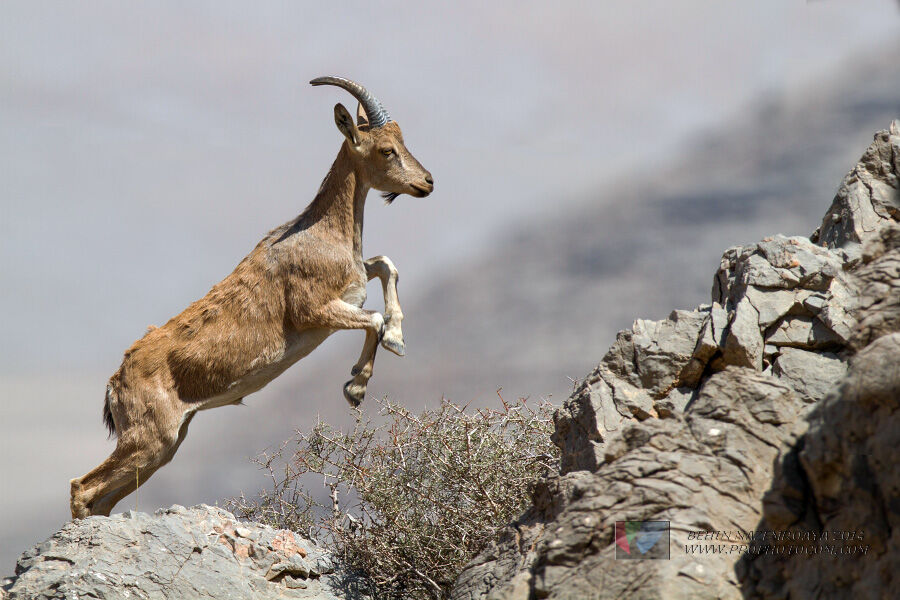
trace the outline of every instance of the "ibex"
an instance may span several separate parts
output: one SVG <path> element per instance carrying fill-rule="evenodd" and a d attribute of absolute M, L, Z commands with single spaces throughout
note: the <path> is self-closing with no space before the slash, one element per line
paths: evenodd
<path fill-rule="evenodd" d="M 362 260 L 363 207 L 370 187 L 381 191 L 388 204 L 402 193 L 424 198 L 433 191 L 432 175 L 407 151 L 400 128 L 377 99 L 361 85 L 338 76 L 312 79 L 311 85 L 334 85 L 345 89 L 358 100 L 357 124 L 342 104 L 334 106 L 335 123 L 345 139 L 332 166 L 311 203 L 298 217 L 268 233 L 225 279 L 165 325 L 151 329 L 125 353 L 123 362 L 108 384 L 102 416 L 111 435 L 117 435 L 117 444 L 111 455 L 93 471 L 70 481 L 72 518 L 109 514 L 114 505 L 171 460 L 186 435 L 191 418 L 199 411 L 242 402 L 243 397 L 257 391 L 318 346 L 335 330 L 362 329 L 367 332 L 361 354 L 342 392 L 354 407 L 364 399 L 378 344 L 400 356 L 405 354 L 397 289 L 398 274 L 391 260 L 383 256 Z M 361 309 L 366 297 L 366 283 L 377 276 L 382 281 L 385 313 Z"/>

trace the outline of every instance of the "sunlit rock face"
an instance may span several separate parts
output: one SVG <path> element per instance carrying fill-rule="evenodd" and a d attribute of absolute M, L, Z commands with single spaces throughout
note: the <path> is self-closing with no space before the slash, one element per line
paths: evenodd
<path fill-rule="evenodd" d="M 107 517 L 90 517 L 69 523 L 47 540 L 24 553 L 17 563 L 16 574 L 5 587 L 9 600 L 96 598 L 226 598 L 238 600 L 301 598 L 312 600 L 368 599 L 367 582 L 342 568 L 326 550 L 292 532 L 252 523 L 240 522 L 231 513 L 216 507 L 199 505 L 189 508 L 174 506 L 151 515 L 132 511 Z"/>

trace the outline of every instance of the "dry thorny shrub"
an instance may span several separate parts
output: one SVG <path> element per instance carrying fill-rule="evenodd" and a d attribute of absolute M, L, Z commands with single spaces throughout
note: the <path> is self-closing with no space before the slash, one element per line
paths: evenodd
<path fill-rule="evenodd" d="M 382 425 L 376 425 L 359 410 L 353 431 L 345 433 L 319 421 L 308 433 L 299 432 L 277 452 L 260 455 L 256 460 L 269 474 L 273 486 L 254 499 L 233 498 L 228 503 L 242 517 L 299 532 L 329 546 L 349 567 L 358 569 L 375 582 L 380 598 L 443 598 L 463 567 L 503 526 L 521 514 L 528 504 L 528 488 L 544 471 L 557 469 L 558 452 L 550 440 L 553 404 L 543 401 L 532 407 L 523 399 L 511 404 L 501 398 L 502 408 L 470 411 L 444 399 L 437 410 L 427 410 L 418 416 L 387 400 L 378 401 Z M 304 488 L 311 473 L 324 480 L 330 500 L 320 502 Z"/>

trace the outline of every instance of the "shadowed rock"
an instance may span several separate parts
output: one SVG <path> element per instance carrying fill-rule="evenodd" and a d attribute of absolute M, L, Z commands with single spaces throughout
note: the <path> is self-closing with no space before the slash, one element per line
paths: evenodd
<path fill-rule="evenodd" d="M 861 348 L 851 359 L 848 374 L 810 413 L 808 433 L 776 467 L 775 477 L 765 497 L 763 515 L 755 529 L 804 533 L 800 538 L 771 542 L 764 552 L 746 552 L 738 566 L 745 598 L 823 597 L 840 599 L 893 596 L 896 585 L 896 574 L 900 572 L 900 539 L 896 534 L 900 520 L 900 475 L 896 454 L 900 441 L 900 319 L 896 319 L 900 300 L 900 225 L 883 226 L 864 247 L 864 265 L 856 272 L 861 291 L 860 323 L 852 341 Z"/>

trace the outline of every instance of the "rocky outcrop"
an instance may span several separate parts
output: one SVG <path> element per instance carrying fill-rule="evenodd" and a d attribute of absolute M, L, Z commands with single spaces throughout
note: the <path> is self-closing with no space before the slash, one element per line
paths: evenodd
<path fill-rule="evenodd" d="M 818 398 L 844 373 L 843 362 L 835 355 L 847 345 L 855 319 L 848 312 L 856 292 L 843 268 L 852 264 L 844 251 L 818 247 L 807 238 L 775 236 L 753 245 L 726 250 L 715 278 L 711 304 L 692 311 L 676 310 L 664 321 L 637 320 L 630 331 L 620 332 L 612 348 L 557 415 L 555 440 L 562 450 L 562 472 L 597 469 L 603 462 L 604 438 L 627 422 L 639 422 L 651 417 L 667 418 L 682 411 L 696 392 L 703 377 L 732 365 L 775 374 L 808 401 Z"/>
<path fill-rule="evenodd" d="M 816 567 L 801 562 L 778 570 L 771 567 L 748 532 L 789 528 L 807 518 L 809 527 L 877 528 L 892 531 L 899 480 L 887 456 L 896 445 L 900 422 L 890 420 L 898 403 L 896 342 L 892 333 L 900 320 L 900 264 L 891 249 L 900 237 L 894 223 L 900 216 L 900 124 L 894 123 L 889 131 L 879 132 L 857 166 L 846 176 L 820 228 L 810 238 L 775 236 L 755 244 L 726 250 L 714 279 L 711 304 L 692 311 L 674 311 L 666 321 L 636 321 L 631 330 L 622 332 L 596 369 L 578 386 L 556 415 L 554 439 L 562 454 L 560 475 L 540 483 L 533 494 L 534 506 L 465 569 L 453 590 L 453 598 L 723 598 L 756 597 L 761 589 L 780 598 L 802 563 L 809 575 L 796 597 L 815 596 Z M 671 522 L 671 560 L 615 560 L 615 521 L 665 520 Z M 885 577 L 866 576 L 846 562 L 845 570 L 883 589 Z M 878 367 L 880 375 L 861 388 L 862 370 Z M 853 399 L 822 401 L 836 387 Z M 858 439 L 880 448 L 876 459 L 860 459 L 870 449 Z M 835 426 L 844 418 L 858 429 L 854 432 Z M 833 571 L 835 582 L 846 582 L 847 572 Z M 883 575 L 891 566 L 886 558 L 877 567 Z M 847 374 L 847 359 L 857 351 L 851 372 Z"/>
<path fill-rule="evenodd" d="M 764 552 L 746 553 L 738 567 L 746 598 L 869 598 L 893 596 L 900 570 L 900 476 L 896 454 L 900 441 L 900 285 L 900 226 L 894 225 L 880 229 L 865 248 L 864 265 L 857 274 L 861 292 L 861 320 L 853 341 L 862 348 L 851 358 L 849 372 L 838 387 L 817 404 L 808 419 L 809 429 L 802 441 L 776 465 L 776 476 L 764 500 L 764 512 L 755 529 L 795 534 L 768 544 Z"/>
<path fill-rule="evenodd" d="M 151 515 L 132 511 L 107 517 L 91 517 L 69 523 L 47 540 L 24 553 L 17 563 L 15 576 L 3 586 L 10 600 L 97 598 L 136 598 L 145 600 L 179 598 L 273 599 L 297 598 L 329 600 L 368 598 L 365 581 L 340 568 L 330 554 L 294 533 L 256 524 L 239 522 L 230 512 L 214 507 L 200 505 L 190 508 L 175 506 Z"/>
<path fill-rule="evenodd" d="M 857 165 L 844 179 L 832 204 L 825 216 L 820 227 L 810 238 L 827 246 L 842 248 L 857 255 L 862 244 L 879 236 L 878 232 L 885 221 L 900 221 L 900 197 L 897 192 L 900 187 L 898 176 L 900 172 L 900 156 L 896 141 L 891 139 L 897 135 L 896 121 L 891 129 L 877 133 L 875 141 L 866 151 Z"/>

